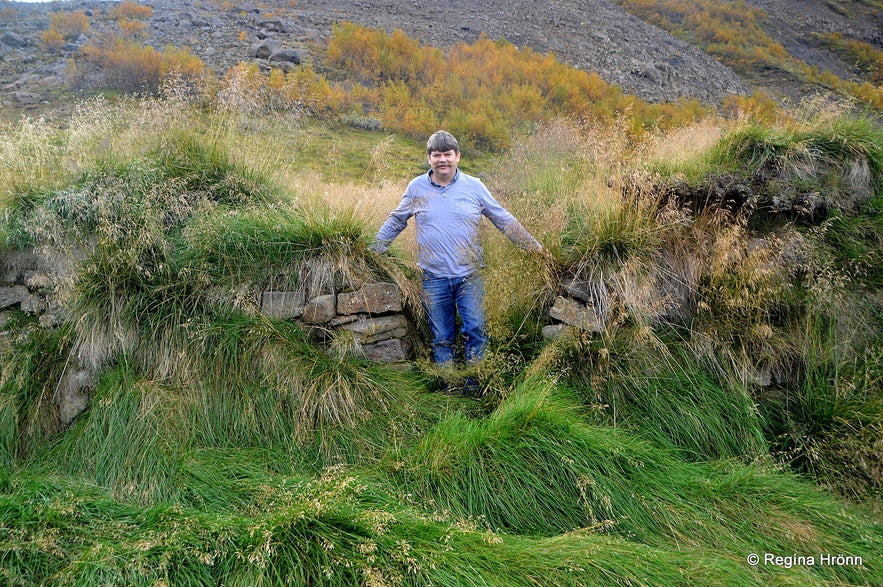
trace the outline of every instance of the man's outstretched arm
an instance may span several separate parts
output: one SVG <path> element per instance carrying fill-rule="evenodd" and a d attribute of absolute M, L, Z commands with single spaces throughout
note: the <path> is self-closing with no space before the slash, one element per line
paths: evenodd
<path fill-rule="evenodd" d="M 375 252 L 381 253 L 387 250 L 395 238 L 406 228 L 408 220 L 412 214 L 409 199 L 406 195 L 397 208 L 392 211 L 386 221 L 382 224 L 369 249 Z"/>

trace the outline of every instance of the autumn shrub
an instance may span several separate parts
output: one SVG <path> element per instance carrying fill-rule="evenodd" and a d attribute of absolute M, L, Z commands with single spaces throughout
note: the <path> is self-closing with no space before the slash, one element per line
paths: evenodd
<path fill-rule="evenodd" d="M 128 0 L 124 0 L 109 10 L 108 17 L 115 21 L 123 38 L 134 38 L 144 36 L 147 24 L 144 20 L 151 17 L 153 13 L 153 9 L 149 6 L 142 5 Z"/>
<path fill-rule="evenodd" d="M 147 26 L 145 22 L 124 17 L 118 20 L 118 24 L 121 34 L 125 38 L 131 38 L 145 35 L 145 31 Z"/>
<path fill-rule="evenodd" d="M 264 74 L 256 64 L 238 64 L 227 72 L 221 79 L 214 94 L 215 102 L 221 112 L 245 115 L 264 114 L 274 112 L 286 112 L 298 115 L 309 115 L 317 118 L 336 117 L 351 100 L 341 88 L 333 85 L 323 76 L 319 74 L 308 64 L 285 73 L 280 69 L 274 69 L 268 74 Z"/>
<path fill-rule="evenodd" d="M 722 102 L 722 112 L 735 119 L 747 120 L 761 124 L 773 123 L 781 112 L 774 100 L 766 94 L 760 91 L 756 91 L 748 96 L 744 95 L 732 94 L 725 97 Z"/>
<path fill-rule="evenodd" d="M 57 11 L 50 15 L 50 24 L 48 28 L 41 33 L 41 43 L 43 47 L 52 52 L 57 52 L 64 46 L 65 42 L 75 40 L 81 35 L 90 30 L 90 23 L 88 17 L 83 10 L 77 10 L 70 12 Z"/>
<path fill-rule="evenodd" d="M 50 15 L 50 29 L 56 30 L 67 40 L 73 40 L 90 30 L 90 21 L 84 10 L 80 9 L 69 12 L 55 12 Z"/>
<path fill-rule="evenodd" d="M 88 45 L 82 49 L 82 60 L 92 69 L 101 73 L 101 86 L 128 92 L 156 92 L 170 75 L 176 75 L 182 78 L 197 81 L 205 71 L 205 64 L 186 48 L 168 47 L 160 51 L 150 46 L 140 44 L 130 39 L 115 37 L 101 43 Z"/>
<path fill-rule="evenodd" d="M 665 127 L 681 124 L 705 113 L 705 109 L 697 103 L 649 105 L 604 82 L 597 74 L 584 72 L 562 64 L 551 55 L 541 55 L 529 49 L 520 49 L 504 40 L 494 41 L 484 36 L 472 44 L 461 43 L 443 52 L 437 48 L 423 46 L 397 30 L 390 34 L 349 23 L 335 25 L 327 47 L 326 62 L 339 76 L 355 74 L 357 88 L 379 88 L 380 100 L 373 98 L 370 90 L 360 89 L 362 109 L 377 110 L 387 128 L 415 136 L 424 136 L 441 126 L 454 130 L 471 144 L 480 148 L 500 151 L 510 146 L 514 135 L 561 116 L 609 120 L 620 115 L 631 116 L 636 134 L 648 127 Z"/>
<path fill-rule="evenodd" d="M 152 7 L 127 0 L 123 0 L 108 11 L 108 16 L 113 19 L 117 20 L 128 19 L 132 19 L 137 20 L 151 17 L 153 13 Z"/>
<path fill-rule="evenodd" d="M 49 28 L 41 33 L 41 45 L 47 50 L 54 53 L 60 51 L 65 43 L 64 35 L 56 29 Z"/>

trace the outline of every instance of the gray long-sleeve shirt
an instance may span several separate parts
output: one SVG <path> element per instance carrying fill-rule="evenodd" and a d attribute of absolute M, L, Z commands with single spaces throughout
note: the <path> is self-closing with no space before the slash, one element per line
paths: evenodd
<path fill-rule="evenodd" d="M 421 175 L 410 182 L 402 199 L 378 231 L 371 249 L 380 252 L 385 251 L 406 226 L 409 219 L 415 217 L 418 252 L 418 267 L 436 277 L 463 277 L 483 266 L 483 253 L 479 237 L 480 216 L 485 216 L 505 235 L 523 250 L 539 251 L 543 247 L 509 212 L 498 203 L 479 179 L 458 171 L 451 183 L 442 187 L 431 180 L 431 172 Z"/>

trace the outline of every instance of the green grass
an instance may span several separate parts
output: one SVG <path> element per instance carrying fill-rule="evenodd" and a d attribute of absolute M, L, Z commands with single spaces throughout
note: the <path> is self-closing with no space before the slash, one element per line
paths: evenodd
<path fill-rule="evenodd" d="M 790 182 L 800 191 L 818 191 L 830 208 L 853 210 L 865 204 L 873 197 L 879 198 L 883 189 L 883 143 L 880 138 L 880 131 L 873 119 L 840 117 L 829 121 L 823 121 L 784 131 L 778 131 L 761 127 L 750 127 L 732 134 L 723 140 L 708 162 L 711 167 L 717 166 L 763 180 L 783 179 Z"/>
<path fill-rule="evenodd" d="M 766 453 L 766 444 L 762 430 L 763 425 L 747 386 L 721 375 L 723 371 L 713 364 L 713 358 L 699 359 L 683 340 L 643 340 L 622 334 L 592 341 L 566 340 L 559 341 L 555 370 L 564 374 L 563 381 L 577 393 L 597 424 L 625 427 L 648 435 L 660 444 L 675 447 L 685 459 L 699 461 L 738 458 L 752 460 Z"/>
<path fill-rule="evenodd" d="M 833 264 L 846 270 L 851 278 L 874 287 L 883 286 L 883 199 L 877 198 L 869 203 L 860 215 L 847 215 L 840 212 L 834 212 L 827 221 L 826 229 L 820 235 L 826 245 Z"/>
<path fill-rule="evenodd" d="M 633 541 L 660 547 L 677 543 L 689 548 L 705 548 L 723 552 L 774 551 L 789 552 L 803 548 L 870 548 L 880 537 L 865 543 L 839 525 L 860 523 L 858 517 L 840 519 L 841 513 L 821 514 L 813 508 L 827 498 L 806 489 L 795 479 L 762 464 L 742 465 L 730 460 L 690 464 L 673 452 L 619 429 L 587 425 L 579 414 L 578 404 L 547 385 L 527 381 L 485 421 L 469 421 L 456 415 L 442 422 L 412 450 L 396 460 L 400 485 L 447 512 L 483 519 L 492 529 L 529 535 L 555 535 L 585 527 Z M 815 528 L 812 536 L 788 531 L 798 527 Z"/>
<path fill-rule="evenodd" d="M 3 415 L 0 419 L 0 436 L 4 442 L 0 446 L 0 464 L 10 468 L 21 459 L 33 456 L 36 442 L 59 431 L 59 423 L 52 409 L 52 395 L 67 366 L 66 360 L 72 344 L 71 328 L 67 326 L 55 330 L 36 329 L 25 339 L 5 353 L 3 367 L 0 373 L 0 403 L 4 405 Z M 35 328 L 30 320 L 24 328 Z"/>
<path fill-rule="evenodd" d="M 307 483 L 294 481 L 274 488 L 280 497 L 272 501 L 272 512 L 213 515 L 170 507 L 138 508 L 112 501 L 98 490 L 69 483 L 27 481 L 13 488 L 19 508 L 3 507 L 3 526 L 26 529 L 17 533 L 14 545 L 4 540 L 3 570 L 10 584 L 60 585 L 68 582 L 149 585 L 159 582 L 180 585 L 226 584 L 231 585 L 346 585 L 369 584 L 431 585 L 530 585 L 539 580 L 561 585 L 650 585 L 687 583 L 725 577 L 750 585 L 750 573 L 724 557 L 710 557 L 697 564 L 685 564 L 689 558 L 676 550 L 659 549 L 584 533 L 572 533 L 549 539 L 502 536 L 438 515 L 426 515 L 375 485 L 355 484 L 338 475 Z M 626 560 L 659 560 L 658 564 L 643 566 L 627 565 Z M 54 551 L 45 552 L 48 535 Z"/>
<path fill-rule="evenodd" d="M 199 449 L 177 458 L 174 469 L 187 493 L 186 499 L 142 504 L 78 480 L 79 475 L 20 470 L 4 483 L 0 500 L 0 566 L 8 583 L 59 585 L 67 583 L 149 585 L 162 580 L 170 584 L 329 585 L 371 584 L 371 580 L 404 585 L 530 585 L 539 580 L 559 585 L 652 585 L 861 584 L 874 577 L 883 531 L 859 511 L 837 503 L 787 474 L 766 466 L 731 463 L 686 463 L 668 450 L 618 430 L 587 425 L 580 419 L 578 405 L 546 384 L 526 383 L 486 420 L 469 421 L 452 414 L 410 448 L 390 453 L 388 461 L 378 467 L 333 467 L 308 476 L 288 467 L 288 457 L 262 448 Z M 751 552 L 830 552 L 863 557 L 864 567 L 751 567 L 741 561 Z M 567 514 L 565 505 L 573 503 L 581 511 Z"/>

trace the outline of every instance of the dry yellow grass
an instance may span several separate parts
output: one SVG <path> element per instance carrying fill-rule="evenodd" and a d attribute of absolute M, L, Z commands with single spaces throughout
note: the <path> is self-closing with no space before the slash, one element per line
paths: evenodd
<path fill-rule="evenodd" d="M 716 144 L 724 134 L 725 126 L 719 119 L 705 119 L 689 126 L 675 129 L 668 133 L 652 137 L 647 143 L 643 153 L 643 159 L 649 163 L 659 162 L 674 165 L 683 164 L 695 159 Z"/>

